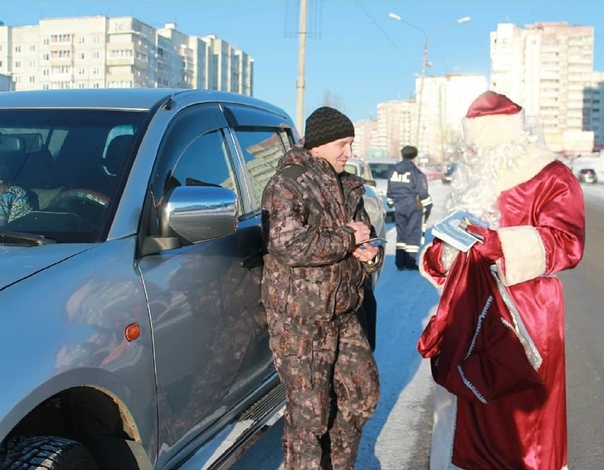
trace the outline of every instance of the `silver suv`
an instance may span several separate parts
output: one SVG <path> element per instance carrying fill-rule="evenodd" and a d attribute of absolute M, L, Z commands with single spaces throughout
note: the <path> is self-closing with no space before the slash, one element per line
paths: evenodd
<path fill-rule="evenodd" d="M 0 469 L 38 468 L 38 462 L 47 461 L 46 469 L 139 469 L 218 468 L 228 466 L 258 431 L 275 421 L 283 413 L 284 395 L 272 362 L 260 292 L 263 250 L 260 197 L 266 182 L 275 171 L 278 158 L 299 138 L 291 118 L 282 110 L 267 103 L 240 95 L 207 91 L 152 89 L 111 90 L 100 89 L 0 93 L 0 158 L 6 167 L 0 191 L 0 210 L 6 215 L 0 234 Z"/>

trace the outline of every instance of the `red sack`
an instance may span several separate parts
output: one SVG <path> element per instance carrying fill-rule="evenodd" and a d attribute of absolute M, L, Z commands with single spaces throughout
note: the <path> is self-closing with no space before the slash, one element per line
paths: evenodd
<path fill-rule="evenodd" d="M 418 351 L 425 358 L 430 358 L 432 374 L 435 382 L 457 396 L 473 402 L 487 403 L 500 397 L 542 385 L 542 381 L 536 370 L 541 363 L 541 359 L 522 323 L 521 319 L 502 284 L 498 283 L 496 276 L 487 262 L 472 249 L 467 253 L 459 253 L 449 272 L 436 313 L 431 317 L 418 342 Z"/>

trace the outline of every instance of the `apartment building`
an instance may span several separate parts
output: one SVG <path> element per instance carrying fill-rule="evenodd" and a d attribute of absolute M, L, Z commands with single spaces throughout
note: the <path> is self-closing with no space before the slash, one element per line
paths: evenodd
<path fill-rule="evenodd" d="M 594 151 L 600 151 L 604 150 L 604 72 L 593 72 L 591 83 L 589 83 L 584 92 L 584 128 L 589 129 L 594 132 Z"/>
<path fill-rule="evenodd" d="M 369 126 L 366 121 L 355 122 L 355 142 L 358 156 L 376 155 L 399 158 L 401 148 L 405 145 L 413 145 L 418 147 L 420 159 L 423 163 L 437 163 L 449 160 L 462 135 L 461 121 L 473 99 L 487 89 L 488 79 L 482 75 L 460 74 L 448 74 L 443 76 L 429 76 L 424 78 L 421 116 L 418 119 L 418 102 L 414 100 L 398 100 L 379 103 L 377 107 L 377 118 L 373 122 L 370 135 L 358 131 Z M 416 89 L 420 88 L 419 77 L 416 81 Z"/>
<path fill-rule="evenodd" d="M 571 26 L 564 22 L 536 23 L 522 27 L 507 23 L 498 25 L 496 31 L 490 33 L 490 48 L 491 70 L 490 81 L 485 76 L 461 74 L 438 76 L 426 76 L 423 83 L 422 100 L 395 101 L 378 104 L 378 113 L 370 144 L 362 144 L 374 150 L 379 149 L 390 155 L 400 142 L 415 144 L 424 157 L 433 162 L 447 160 L 462 135 L 461 121 L 471 101 L 483 91 L 490 89 L 505 94 L 525 108 L 528 126 L 539 126 L 552 150 L 572 156 L 582 155 L 604 148 L 604 73 L 593 71 L 594 43 L 594 28 L 589 26 Z M 416 97 L 422 87 L 418 76 L 415 85 Z M 418 110 L 419 101 L 422 109 Z"/>
<path fill-rule="evenodd" d="M 418 136 L 419 146 L 430 161 L 437 162 L 449 160 L 451 155 L 462 137 L 462 120 L 473 100 L 481 93 L 487 90 L 489 80 L 483 75 L 461 74 L 448 74 L 441 76 L 430 76 L 425 78 L 422 103 L 421 120 L 421 128 Z"/>
<path fill-rule="evenodd" d="M 152 87 L 204 88 L 253 95 L 253 59 L 243 51 L 234 48 L 225 41 L 214 36 L 199 37 L 186 35 L 178 31 L 175 23 L 167 23 L 164 28 L 156 29 L 133 17 L 116 17 L 95 16 L 39 20 L 39 24 L 17 27 L 0 25 L 0 73 L 11 77 L 17 90 L 83 88 L 129 88 Z"/>
<path fill-rule="evenodd" d="M 539 123 L 542 127 L 547 144 L 555 151 L 570 153 L 583 152 L 593 146 L 593 132 L 588 126 L 593 117 L 587 118 L 584 105 L 586 89 L 593 86 L 594 28 L 589 26 L 573 26 L 563 22 L 551 23 L 535 23 L 521 28 L 511 24 L 499 24 L 496 31 L 491 33 L 491 89 L 506 95 L 523 106 L 528 119 Z"/>
<path fill-rule="evenodd" d="M 373 130 L 377 124 L 377 120 L 370 119 L 368 120 L 359 120 L 354 123 L 355 133 L 355 138 L 352 147 L 353 154 L 357 156 L 365 158 L 371 155 L 371 137 Z"/>
<path fill-rule="evenodd" d="M 377 122 L 372 131 L 371 138 L 371 146 L 375 151 L 380 148 L 382 156 L 389 157 L 399 158 L 400 154 L 400 149 L 411 141 L 411 127 L 414 120 L 415 112 L 415 102 L 407 100 L 396 100 L 377 104 Z"/>

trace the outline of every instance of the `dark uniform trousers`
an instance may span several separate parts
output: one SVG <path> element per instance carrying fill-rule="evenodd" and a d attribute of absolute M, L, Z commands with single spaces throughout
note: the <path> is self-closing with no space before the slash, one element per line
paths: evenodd
<path fill-rule="evenodd" d="M 379 382 L 377 366 L 366 337 L 354 313 L 346 314 L 333 321 L 306 325 L 270 320 L 287 317 L 285 314 L 269 315 L 270 344 L 277 372 L 286 389 L 286 404 L 283 440 L 285 470 L 316 470 L 321 469 L 354 470 L 363 426 L 376 409 L 379 396 Z"/>
<path fill-rule="evenodd" d="M 403 200 L 395 200 L 394 204 L 395 208 L 395 216 L 397 237 L 396 248 L 395 263 L 398 269 L 417 269 L 417 257 L 422 239 L 422 210 L 418 205 L 416 198 L 406 198 Z"/>

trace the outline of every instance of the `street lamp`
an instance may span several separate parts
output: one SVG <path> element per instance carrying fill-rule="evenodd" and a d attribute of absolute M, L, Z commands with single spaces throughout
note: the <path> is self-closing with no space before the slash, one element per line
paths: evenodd
<path fill-rule="evenodd" d="M 424 36 L 424 43 L 422 63 L 419 94 L 418 99 L 418 111 L 416 137 L 416 145 L 421 147 L 420 138 L 421 119 L 422 111 L 422 106 L 424 86 L 424 82 L 426 74 L 426 70 L 428 65 L 428 54 L 429 36 L 432 32 L 456 25 L 470 22 L 471 18 L 469 16 L 463 17 L 455 21 L 433 29 L 428 31 L 426 31 L 416 25 L 405 20 L 400 16 L 392 12 L 388 14 L 390 18 L 404 23 L 421 32 Z"/>

